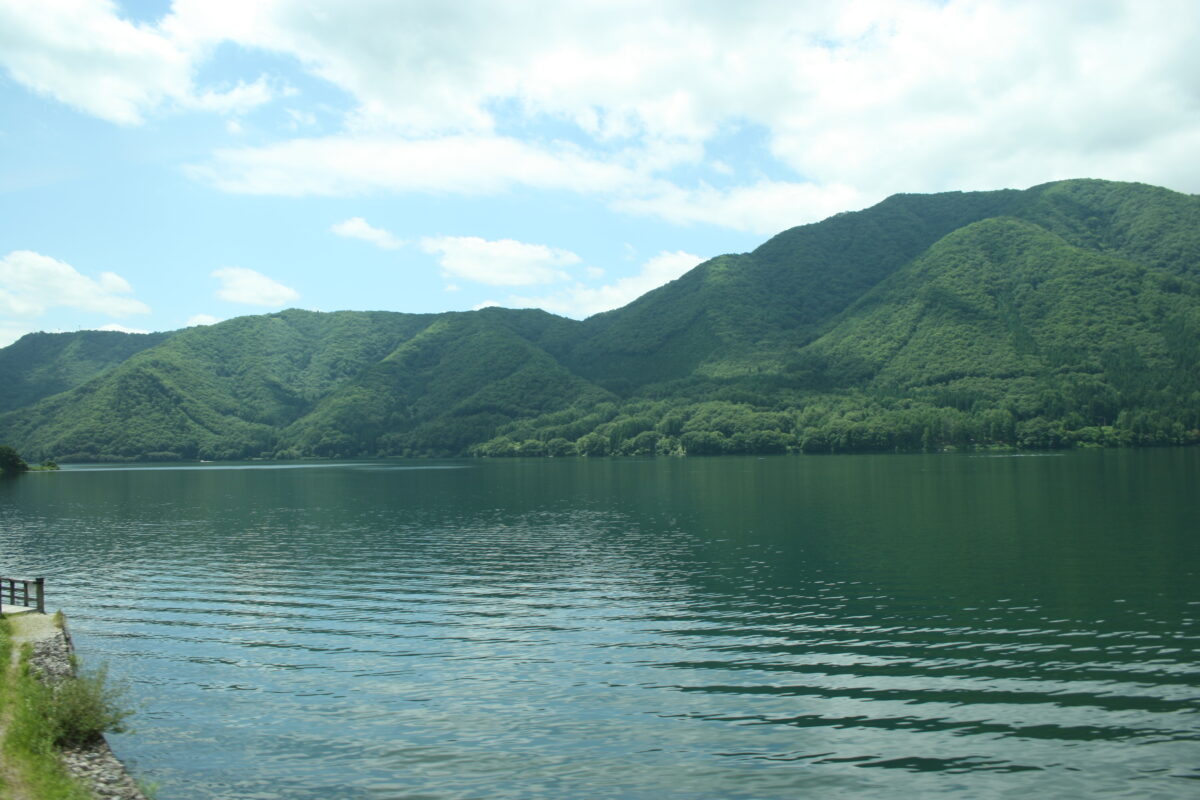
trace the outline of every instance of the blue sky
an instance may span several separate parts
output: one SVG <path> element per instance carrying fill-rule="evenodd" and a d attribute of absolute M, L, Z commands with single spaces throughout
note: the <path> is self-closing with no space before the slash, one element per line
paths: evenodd
<path fill-rule="evenodd" d="M 398 2 L 394 0 L 179 0 L 159 3 L 94 0 L 0 0 L 0 346 L 34 330 L 167 330 L 286 307 L 431 312 L 495 305 L 538 307 L 578 318 L 621 305 L 714 255 L 750 250 L 774 232 L 875 203 L 892 193 L 1023 187 L 1072 176 L 1144 181 L 1194 193 L 1200 187 L 1200 8 L 1191 2 L 842 2 Z"/>

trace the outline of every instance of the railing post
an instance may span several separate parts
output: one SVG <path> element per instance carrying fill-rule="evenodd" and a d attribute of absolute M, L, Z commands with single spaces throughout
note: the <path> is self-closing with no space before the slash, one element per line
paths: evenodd
<path fill-rule="evenodd" d="M 45 614 L 44 591 L 44 577 L 39 577 L 35 579 L 36 597 L 36 604 L 37 612 L 41 614 Z"/>

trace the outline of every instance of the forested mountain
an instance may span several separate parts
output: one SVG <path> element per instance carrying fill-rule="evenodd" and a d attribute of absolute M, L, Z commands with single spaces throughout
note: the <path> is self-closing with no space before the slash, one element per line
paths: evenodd
<path fill-rule="evenodd" d="M 530 455 L 902 450 L 995 444 L 1024 447 L 1190 443 L 1200 441 L 1200 198 L 1144 185 L 1082 180 L 1048 184 L 1027 190 L 894 196 L 871 208 L 782 232 L 749 254 L 719 256 L 624 307 L 579 322 L 532 310 L 485 309 L 477 312 L 414 315 L 385 312 L 280 312 L 150 337 L 115 333 L 31 334 L 0 352 L 0 438 L 33 459 L 198 458 L 411 455 Z"/>
<path fill-rule="evenodd" d="M 106 331 L 83 331 L 73 334 L 55 334 L 37 333 L 24 336 L 17 342 L 0 350 L 0 413 L 31 404 L 43 398 L 72 388 L 118 364 L 140 351 L 163 342 L 170 334 L 130 334 Z"/>

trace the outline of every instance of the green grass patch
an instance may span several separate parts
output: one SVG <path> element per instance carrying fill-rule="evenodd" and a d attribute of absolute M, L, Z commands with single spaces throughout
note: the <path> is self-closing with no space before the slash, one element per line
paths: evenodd
<path fill-rule="evenodd" d="M 11 663 L 12 648 L 10 620 L 0 620 L 0 662 L 5 666 L 3 683 L 0 687 L 0 710 L 9 720 L 2 747 L 7 777 L 4 796 L 35 798 L 39 800 L 91 800 L 92 794 L 65 770 L 58 756 L 59 746 L 93 742 L 106 731 L 119 731 L 129 713 L 120 704 L 122 690 L 108 686 L 106 672 L 102 669 L 49 686 L 38 681 L 28 663 L 33 648 L 27 644 L 23 646 L 16 664 Z"/>

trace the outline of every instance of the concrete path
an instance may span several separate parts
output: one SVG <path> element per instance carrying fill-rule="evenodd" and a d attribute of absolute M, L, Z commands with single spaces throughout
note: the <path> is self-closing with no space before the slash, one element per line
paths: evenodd
<path fill-rule="evenodd" d="M 9 606 L 4 606 L 4 614 L 10 615 L 14 659 L 19 653 L 20 646 L 27 642 L 31 643 L 45 640 L 53 637 L 59 630 L 54 623 L 54 619 L 52 615 L 30 612 L 11 614 Z"/>
<path fill-rule="evenodd" d="M 27 613 L 36 613 L 36 609 L 37 608 L 17 605 L 3 604 L 0 607 L 0 611 L 6 616 Z"/>

